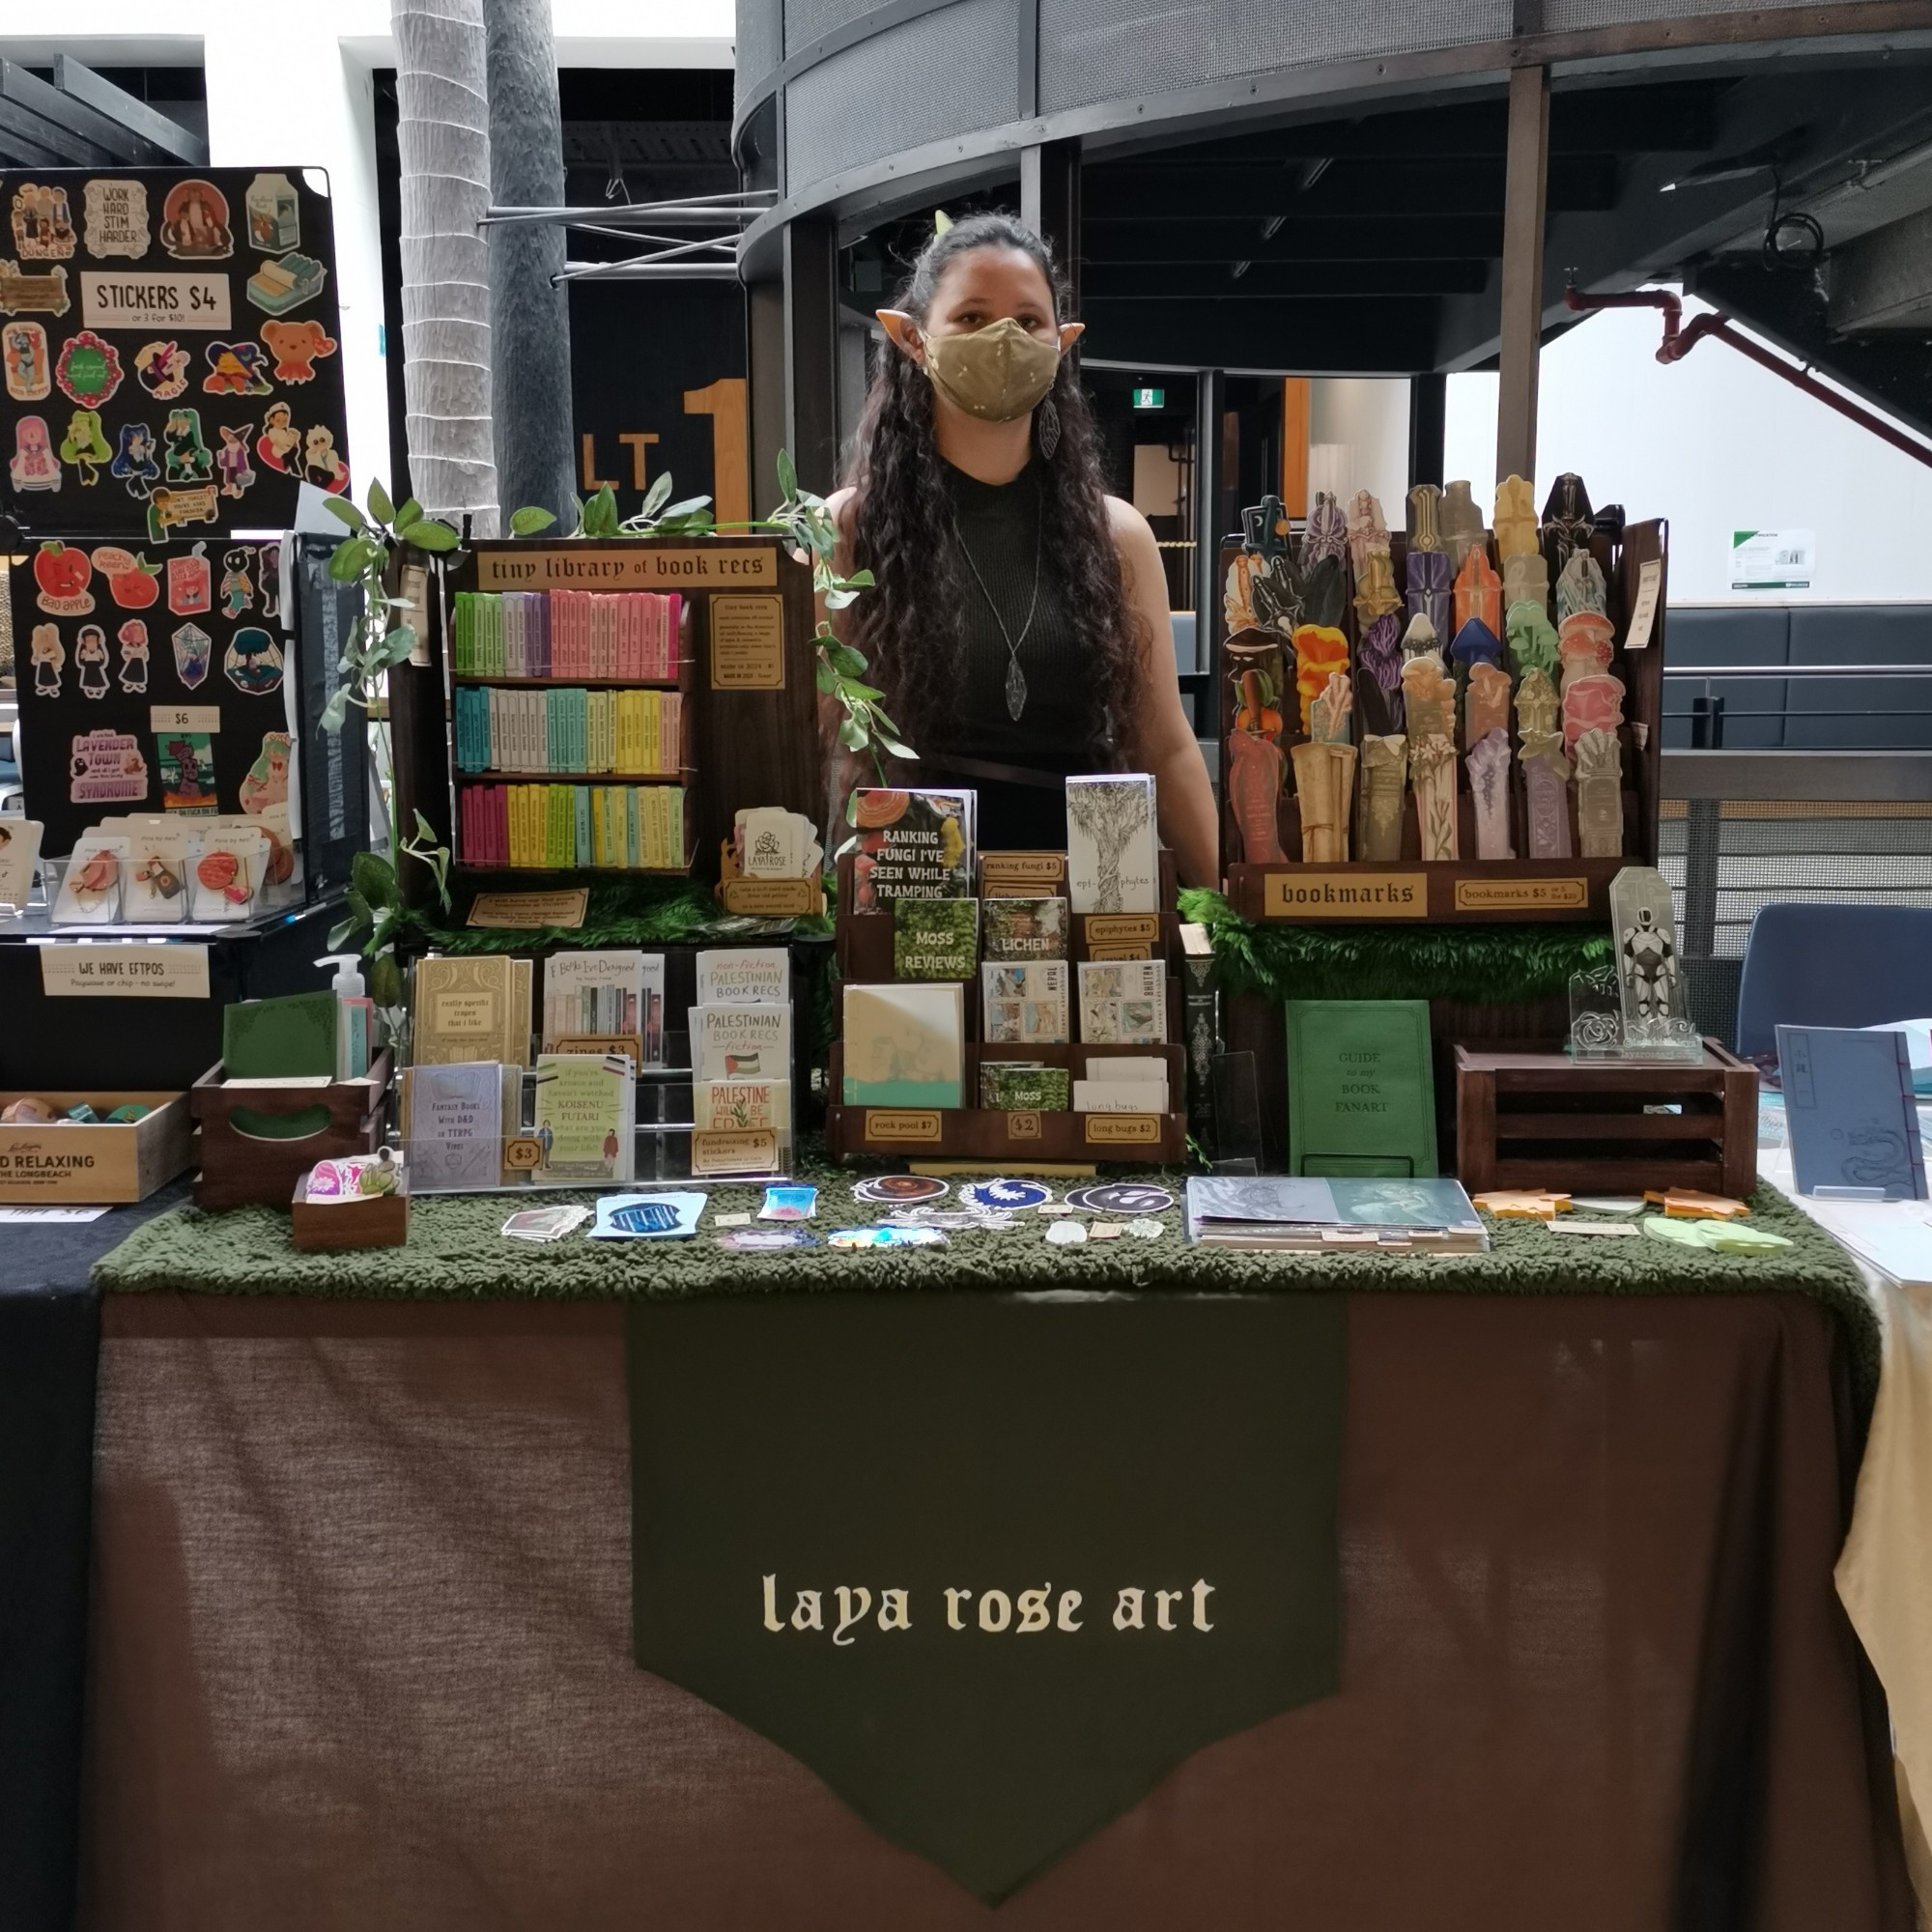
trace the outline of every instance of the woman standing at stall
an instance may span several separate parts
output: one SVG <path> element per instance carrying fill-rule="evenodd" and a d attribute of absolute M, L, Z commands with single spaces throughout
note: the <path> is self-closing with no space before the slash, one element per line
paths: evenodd
<path fill-rule="evenodd" d="M 1161 831 L 1185 885 L 1218 884 L 1216 823 L 1207 770 L 1179 698 L 1164 572 L 1151 526 L 1129 504 L 1105 494 L 1093 420 L 1066 355 L 1084 326 L 1066 320 L 1046 244 L 1019 221 L 990 213 L 962 220 L 935 236 L 918 259 L 895 307 L 878 312 L 894 350 L 881 355 L 863 412 L 847 486 L 830 500 L 845 540 L 844 567 L 871 570 L 876 583 L 833 621 L 868 659 L 867 680 L 886 692 L 885 707 L 921 759 L 898 774 L 900 782 L 977 789 L 980 844 L 987 849 L 1065 846 L 1064 779 L 1070 774 L 1138 769 L 1155 776 Z"/>

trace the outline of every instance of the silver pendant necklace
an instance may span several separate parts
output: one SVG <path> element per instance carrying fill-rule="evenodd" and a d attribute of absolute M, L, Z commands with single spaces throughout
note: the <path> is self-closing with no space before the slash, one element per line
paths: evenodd
<path fill-rule="evenodd" d="M 1037 612 L 1043 547 L 1043 525 L 1038 513 L 1038 488 L 1036 482 L 1036 557 L 1032 593 L 1026 617 L 1017 639 L 1009 632 L 955 521 L 955 536 L 961 553 L 1009 649 L 1009 660 L 1005 682 L 1005 696 L 1010 719 L 1017 724 L 1023 714 L 1028 695 L 1027 682 L 1019 662 L 1019 650 L 1030 633 Z"/>

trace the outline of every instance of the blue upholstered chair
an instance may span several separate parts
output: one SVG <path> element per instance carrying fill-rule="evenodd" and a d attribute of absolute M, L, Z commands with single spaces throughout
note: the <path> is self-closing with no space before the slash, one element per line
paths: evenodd
<path fill-rule="evenodd" d="M 1782 902 L 1762 908 L 1753 920 L 1745 953 L 1737 1009 L 1736 1051 L 1744 1057 L 1775 1053 L 1777 1024 L 1856 1027 L 1932 1015 L 1932 908 Z"/>

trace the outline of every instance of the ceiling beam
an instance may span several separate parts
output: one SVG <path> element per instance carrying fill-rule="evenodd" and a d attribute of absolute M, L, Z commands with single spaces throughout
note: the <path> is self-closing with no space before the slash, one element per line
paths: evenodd
<path fill-rule="evenodd" d="M 99 143 L 117 158 L 132 164 L 165 164 L 177 161 L 207 165 L 207 142 L 70 56 L 58 55 L 53 62 L 51 86 L 10 63 L 5 91 L 20 104 L 71 128 L 76 133 Z"/>
<path fill-rule="evenodd" d="M 1437 302 L 1428 298 L 1371 298 L 1352 303 L 1279 301 L 1203 303 L 1190 295 L 1163 299 L 1118 301 L 1091 298 L 1082 305 L 1090 352 L 1106 361 L 1173 366 L 1203 366 L 1288 374 L 1406 375 L 1425 365 L 1435 344 Z"/>
<path fill-rule="evenodd" d="M 0 147 L 18 153 L 31 164 L 98 167 L 111 164 L 115 157 L 105 150 L 74 134 L 63 127 L 24 108 L 0 92 Z M 9 64 L 0 63 L 0 72 Z"/>
<path fill-rule="evenodd" d="M 1339 221 L 1288 218 L 1269 236 L 1255 219 L 1200 218 L 1191 223 L 1170 222 L 1138 225 L 1118 221 L 1086 225 L 1082 252 L 1088 263 L 1200 262 L 1431 261 L 1481 259 L 1501 255 L 1503 218 L 1500 209 L 1492 214 L 1427 217 L 1396 215 Z"/>
<path fill-rule="evenodd" d="M 1398 261 L 1321 264 L 1250 262 L 1236 276 L 1234 263 L 1196 266 L 1189 278 L 1189 296 L 1202 300 L 1317 299 L 1377 296 L 1438 296 L 1478 294 L 1487 284 L 1491 267 L 1485 261 Z M 1161 263 L 1095 265 L 1090 262 L 1085 269 L 1083 294 L 1086 299 L 1137 300 L 1173 298 L 1173 280 Z"/>

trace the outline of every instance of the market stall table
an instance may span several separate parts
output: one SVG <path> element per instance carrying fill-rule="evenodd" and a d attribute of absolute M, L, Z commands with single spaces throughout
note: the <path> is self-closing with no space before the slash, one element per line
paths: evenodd
<path fill-rule="evenodd" d="M 916 1360 L 945 1301 L 971 1293 L 1027 1311 L 1026 1289 L 1087 1290 L 1097 1321 L 1118 1292 L 1347 1292 L 1348 1359 L 1339 1519 L 1341 1690 L 1208 1746 L 998 1908 L 1015 1926 L 1366 1925 L 1909 1927 L 1882 1707 L 1831 1584 L 1877 1353 L 1870 1306 L 1843 1254 L 1769 1193 L 1756 1218 L 1796 1244 L 1766 1261 L 1683 1253 L 1647 1241 L 1567 1243 L 1537 1225 L 1497 1225 L 1492 1254 L 1406 1262 L 1202 1253 L 1163 1239 L 1049 1250 L 1039 1224 L 913 1254 L 724 1256 L 715 1245 L 518 1248 L 497 1238 L 502 1198 L 420 1201 L 407 1251 L 298 1257 L 270 1210 L 156 1222 L 105 1264 L 83 1927 L 632 1925 L 642 1902 L 666 1924 L 946 1928 L 990 1922 L 992 1908 L 868 1826 L 795 1758 L 714 1707 L 632 1663 L 624 1297 L 754 1296 L 869 1293 L 879 1369 Z M 829 1181 L 829 1219 L 862 1218 L 842 1181 Z"/>
<path fill-rule="evenodd" d="M 92 1220 L 13 1222 L 0 1229 L 0 1466 L 7 1474 L 0 1492 L 0 1783 L 11 1796 L 0 1811 L 0 1924 L 25 1932 L 56 1932 L 71 1922 L 76 1829 L 99 1297 L 89 1279 L 92 1264 L 139 1223 L 185 1199 L 184 1182 L 135 1206 L 107 1210 Z"/>

